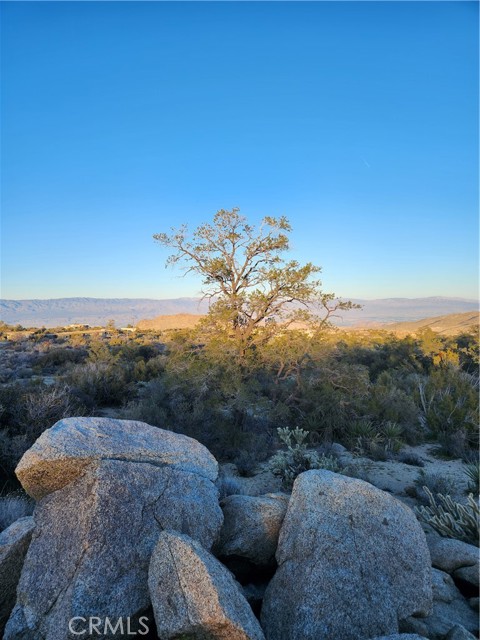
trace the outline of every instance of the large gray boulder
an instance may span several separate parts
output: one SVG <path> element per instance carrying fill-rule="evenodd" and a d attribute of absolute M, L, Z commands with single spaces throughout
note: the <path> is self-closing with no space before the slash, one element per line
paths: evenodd
<path fill-rule="evenodd" d="M 151 558 L 148 579 L 148 583 L 159 637 L 163 640 L 186 638 L 190 640 L 262 640 L 264 637 L 259 624 L 243 595 L 241 589 L 228 570 L 196 541 L 185 535 L 166 531 L 161 533 Z"/>
<path fill-rule="evenodd" d="M 244 558 L 257 565 L 267 565 L 274 559 L 281 525 L 285 515 L 288 503 L 288 496 L 284 494 L 269 494 L 258 497 L 239 495 L 233 495 L 224 499 L 221 504 L 224 516 L 224 522 L 218 542 L 215 546 L 214 551 L 217 556 L 222 557 L 234 556 Z"/>
<path fill-rule="evenodd" d="M 431 640 L 443 640 L 446 635 L 455 625 L 459 625 L 474 634 L 478 634 L 478 617 L 461 594 L 455 585 L 452 578 L 446 573 L 436 569 L 432 569 L 433 603 L 433 609 L 432 614 L 421 620 L 414 617 L 409 617 L 401 622 L 402 631 L 417 633 L 425 636 Z"/>
<path fill-rule="evenodd" d="M 48 430 L 44 431 L 31 448 L 25 453 L 16 469 L 16 474 L 25 490 L 37 500 L 48 494 L 65 486 L 80 476 L 88 466 L 101 460 L 116 460 L 179 468 L 214 481 L 218 474 L 218 464 L 206 448 L 194 439 L 136 421 L 92 417 L 86 418 L 76 417 L 61 420 Z"/>
<path fill-rule="evenodd" d="M 27 552 L 31 539 L 35 524 L 32 516 L 21 518 L 12 524 L 0 534 L 0 636 L 2 633 L 6 622 L 15 604 L 17 584 L 20 576 L 25 556 Z"/>
<path fill-rule="evenodd" d="M 218 534 L 224 517 L 218 504 L 218 492 L 213 482 L 216 462 L 206 449 L 191 439 L 178 436 L 179 440 L 175 445 L 175 434 L 160 430 L 156 437 L 156 459 L 152 454 L 149 460 L 124 459 L 118 455 L 120 444 L 112 445 L 112 456 L 107 455 L 105 440 L 115 441 L 112 422 L 93 421 L 92 430 L 88 430 L 87 419 L 82 419 L 81 426 L 89 443 L 85 449 L 92 450 L 90 439 L 94 432 L 102 444 L 102 457 L 93 453 L 77 477 L 70 476 L 68 484 L 51 491 L 57 482 L 55 473 L 47 474 L 45 483 L 34 464 L 30 467 L 22 460 L 21 468 L 33 470 L 25 475 L 28 486 L 50 491 L 37 504 L 35 514 L 36 532 L 26 557 L 17 592 L 17 603 L 6 628 L 5 639 L 21 639 L 64 640 L 77 637 L 69 628 L 69 620 L 74 617 L 109 619 L 137 619 L 150 604 L 147 582 L 150 557 L 159 535 L 165 529 L 177 530 L 199 540 L 204 547 L 210 548 Z M 142 437 L 131 434 L 132 424 L 142 428 L 142 423 L 117 422 L 115 437 L 123 441 L 123 427 L 126 431 L 125 441 L 131 438 L 138 442 Z M 56 424 L 60 444 L 57 448 L 50 442 L 48 452 L 67 447 L 64 435 Z M 80 468 L 69 465 L 69 459 L 58 459 L 56 470 Z M 159 439 L 165 434 L 166 454 L 162 457 Z M 42 447 L 37 445 L 35 459 L 41 459 Z M 71 433 L 72 422 L 64 421 L 67 433 Z M 111 435 L 102 439 L 103 426 Z M 188 461 L 188 449 L 192 445 L 192 461 Z M 105 639 L 117 637 L 116 633 L 102 635 Z"/>
<path fill-rule="evenodd" d="M 391 496 L 364 482 L 327 471 L 308 471 L 297 478 L 282 527 L 276 556 L 279 567 L 266 592 L 262 610 L 262 622 L 266 637 L 272 640 L 360 640 L 398 632 L 398 620 L 412 614 L 428 615 L 432 602 L 430 558 L 423 531 L 411 510 Z"/>

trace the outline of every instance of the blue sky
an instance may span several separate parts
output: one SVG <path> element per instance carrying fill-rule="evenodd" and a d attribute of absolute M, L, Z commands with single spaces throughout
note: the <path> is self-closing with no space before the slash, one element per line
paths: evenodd
<path fill-rule="evenodd" d="M 74 296 L 167 298 L 198 294 L 200 284 L 163 267 L 168 253 L 153 242 L 152 235 L 187 221 L 192 228 L 211 218 L 217 209 L 237 206 L 254 223 L 264 215 L 286 215 L 293 225 L 291 257 L 323 266 L 324 290 L 352 297 L 478 296 L 478 3 L 467 2 L 2 2 L 2 298 L 41 298 Z"/>

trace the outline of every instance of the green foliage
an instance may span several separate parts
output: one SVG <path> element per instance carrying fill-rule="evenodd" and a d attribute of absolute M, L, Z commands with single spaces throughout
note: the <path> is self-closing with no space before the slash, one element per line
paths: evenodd
<path fill-rule="evenodd" d="M 472 494 L 469 494 L 466 506 L 454 501 L 449 495 L 437 495 L 437 500 L 426 486 L 424 488 L 429 500 L 429 506 L 423 506 L 414 509 L 418 517 L 434 528 L 441 535 L 445 537 L 454 538 L 474 545 L 479 546 L 480 523 L 480 511 L 478 502 L 474 499 Z"/>
<path fill-rule="evenodd" d="M 449 366 L 435 369 L 427 378 L 419 378 L 417 397 L 422 413 L 422 422 L 436 440 L 441 443 L 446 453 L 458 457 L 463 457 L 468 447 L 478 447 L 479 438 L 478 415 L 479 415 L 478 378 L 455 367 Z"/>
<path fill-rule="evenodd" d="M 378 377 L 375 382 L 371 385 L 365 406 L 365 413 L 374 416 L 377 423 L 395 423 L 402 427 L 402 435 L 406 436 L 410 443 L 414 444 L 419 435 L 419 420 L 420 412 L 412 393 L 412 389 L 406 376 L 396 371 L 384 371 Z M 412 437 L 412 430 L 415 436 Z"/>
<path fill-rule="evenodd" d="M 468 463 L 465 467 L 465 473 L 467 476 L 469 483 L 468 490 L 476 495 L 480 494 L 480 462 Z"/>
<path fill-rule="evenodd" d="M 316 318 L 317 327 L 324 326 L 331 314 L 338 309 L 347 310 L 357 305 L 347 302 L 335 301 L 335 295 L 321 292 L 321 282 L 317 276 L 322 269 L 310 263 L 301 266 L 296 260 L 287 261 L 281 255 L 289 249 L 290 224 L 284 216 L 279 218 L 265 217 L 257 230 L 235 208 L 229 211 L 220 209 L 215 215 L 212 224 L 206 223 L 198 227 L 189 238 L 186 224 L 177 230 L 173 229 L 171 234 L 160 233 L 153 236 L 160 244 L 176 251 L 168 259 L 167 264 L 185 263 L 188 272 L 196 273 L 202 278 L 206 293 L 212 301 L 207 320 L 201 325 L 211 336 L 215 333 L 225 336 L 234 345 L 236 353 L 241 363 L 246 357 L 249 351 L 256 346 L 267 343 L 272 336 L 296 320 L 316 322 L 306 309 L 315 302 L 322 308 L 325 316 Z M 291 303 L 299 303 L 304 308 L 299 312 Z"/>
<path fill-rule="evenodd" d="M 425 470 L 421 469 L 415 481 L 414 496 L 422 503 L 427 504 L 429 500 L 430 493 L 434 496 L 447 495 L 453 492 L 455 488 L 454 482 L 450 477 L 432 472 L 426 472 Z"/>
<path fill-rule="evenodd" d="M 3 344 L 0 395 L 0 474 L 9 479 L 20 456 L 43 430 L 64 416 L 92 414 L 102 407 L 121 417 L 130 417 L 189 435 L 204 443 L 221 460 L 234 461 L 245 474 L 253 473 L 258 463 L 272 455 L 277 429 L 297 425 L 309 434 L 301 445 L 292 440 L 291 448 L 311 446 L 339 442 L 370 458 L 384 459 L 398 451 L 403 441 L 416 445 L 427 437 L 442 444 L 444 452 L 461 455 L 468 462 L 477 451 L 478 380 L 474 365 L 479 341 L 474 332 L 450 339 L 426 333 L 418 338 L 399 339 L 385 332 L 334 332 L 313 324 L 310 331 L 288 328 L 274 322 L 256 326 L 243 356 L 239 360 L 234 323 L 220 314 L 197 329 L 162 332 L 148 331 L 129 334 L 99 332 L 63 334 L 59 327 L 56 339 L 42 329 L 32 336 L 24 334 Z M 308 460 L 298 464 L 299 468 L 313 465 L 309 455 Z M 272 237 L 287 232 L 276 229 Z M 265 235 L 273 229 L 267 225 Z"/>
<path fill-rule="evenodd" d="M 353 452 L 359 455 L 370 457 L 379 460 L 385 460 L 393 454 L 398 452 L 402 445 L 402 436 L 403 430 L 398 424 L 388 421 L 378 425 L 371 419 L 365 417 L 354 421 L 348 426 L 348 443 Z"/>
<path fill-rule="evenodd" d="M 278 436 L 283 443 L 287 446 L 287 450 L 278 452 L 269 460 L 269 467 L 274 474 L 281 477 L 284 488 L 288 490 L 292 487 L 295 480 L 299 474 L 312 469 L 326 469 L 331 471 L 338 472 L 340 468 L 336 459 L 307 449 L 305 441 L 308 436 L 308 432 L 297 427 L 293 430 L 286 427 L 277 429 Z"/>
<path fill-rule="evenodd" d="M 122 404 L 128 399 L 132 392 L 131 384 L 129 384 L 126 370 L 114 362 L 95 359 L 84 364 L 74 366 L 66 376 L 66 380 L 81 402 L 89 409 L 106 406 L 117 406 Z"/>

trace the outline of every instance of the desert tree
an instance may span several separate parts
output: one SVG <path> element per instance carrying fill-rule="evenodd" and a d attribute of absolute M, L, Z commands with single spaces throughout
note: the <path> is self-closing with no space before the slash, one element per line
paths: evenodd
<path fill-rule="evenodd" d="M 167 260 L 167 266 L 182 263 L 186 273 L 194 273 L 202 277 L 204 297 L 208 297 L 210 303 L 206 326 L 213 332 L 219 331 L 228 336 L 238 357 L 242 360 L 253 346 L 266 342 L 295 322 L 308 323 L 315 331 L 328 325 L 331 318 L 340 311 L 345 311 L 355 306 L 350 302 L 337 300 L 333 293 L 326 293 L 321 290 L 320 268 L 309 262 L 302 265 L 297 261 L 284 258 L 289 246 L 290 224 L 286 217 L 264 217 L 258 228 L 248 223 L 247 219 L 240 215 L 238 207 L 231 210 L 218 210 L 211 223 L 201 224 L 190 236 L 186 224 L 168 233 L 156 233 L 153 238 L 163 246 L 174 250 Z"/>

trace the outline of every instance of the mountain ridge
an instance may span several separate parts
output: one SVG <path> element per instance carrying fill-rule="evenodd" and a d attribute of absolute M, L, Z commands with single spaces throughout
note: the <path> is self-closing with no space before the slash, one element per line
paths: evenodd
<path fill-rule="evenodd" d="M 9 324 L 20 324 L 26 326 L 38 326 L 53 327 L 79 323 L 104 326 L 109 320 L 114 320 L 117 326 L 134 325 L 143 320 L 152 319 L 160 315 L 190 314 L 199 315 L 208 312 L 208 300 L 195 297 L 184 297 L 171 299 L 70 297 L 66 298 L 13 300 L 0 299 L 0 319 Z M 342 326 L 353 326 L 360 324 L 406 322 L 420 320 L 424 318 L 478 310 L 478 301 L 464 298 L 454 298 L 443 296 L 433 296 L 420 298 L 403 298 L 399 297 L 368 299 L 350 298 L 354 302 L 363 305 L 363 309 L 350 311 L 335 319 L 335 324 Z"/>

